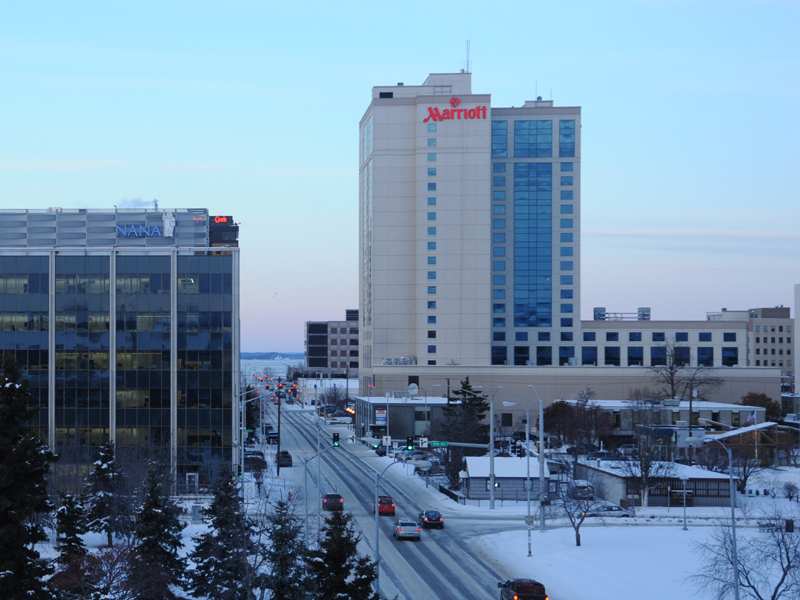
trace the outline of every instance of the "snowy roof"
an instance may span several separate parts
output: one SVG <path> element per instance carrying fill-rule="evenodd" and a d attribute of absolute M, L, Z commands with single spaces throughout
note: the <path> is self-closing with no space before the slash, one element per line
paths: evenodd
<path fill-rule="evenodd" d="M 495 478 L 525 478 L 527 475 L 527 463 L 529 462 L 518 457 L 495 457 L 494 462 Z M 481 477 L 488 478 L 490 475 L 490 457 L 466 457 L 467 466 L 466 470 L 469 477 Z M 533 478 L 539 478 L 539 464 L 538 459 L 530 456 L 530 476 Z M 544 467 L 544 477 L 550 477 L 549 472 L 546 461 Z"/>
<path fill-rule="evenodd" d="M 705 410 L 720 411 L 718 410 L 750 411 L 765 412 L 766 408 L 736 404 L 713 402 L 697 400 L 692 402 L 692 410 Z M 597 400 L 591 399 L 587 404 L 608 409 L 629 409 L 638 407 L 641 403 L 639 401 L 625 400 Z M 658 406 L 662 410 L 689 410 L 689 400 L 681 400 L 679 404 L 674 406 L 661 404 Z M 580 402 L 575 399 L 563 399 L 558 401 L 563 401 L 572 404 Z"/>
<path fill-rule="evenodd" d="M 777 426 L 777 423 L 767 421 L 765 422 L 720 433 L 706 432 L 706 437 L 717 440 L 733 437 L 761 429 Z"/>
<path fill-rule="evenodd" d="M 447 405 L 447 398 L 439 396 L 429 397 L 416 396 L 418 397 L 390 398 L 388 404 L 395 405 L 419 405 L 424 406 L 427 402 L 427 405 Z M 375 405 L 386 405 L 388 399 L 384 396 L 363 397 L 359 396 L 355 400 L 366 402 Z"/>
<path fill-rule="evenodd" d="M 679 463 L 673 463 L 657 461 L 653 463 L 652 472 L 662 472 L 668 474 L 669 478 L 678 479 L 686 477 L 692 480 L 698 479 L 725 480 L 730 479 L 728 474 L 711 471 L 695 466 L 684 465 Z M 605 461 L 583 460 L 579 462 L 582 466 L 623 478 L 634 476 L 638 471 L 638 463 L 634 461 Z"/>

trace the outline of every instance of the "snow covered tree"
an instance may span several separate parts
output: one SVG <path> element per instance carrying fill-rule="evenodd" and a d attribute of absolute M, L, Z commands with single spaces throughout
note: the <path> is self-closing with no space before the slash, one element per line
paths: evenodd
<path fill-rule="evenodd" d="M 48 512 L 53 508 L 48 500 L 45 477 L 55 457 L 33 433 L 27 423 L 35 417 L 37 410 L 29 407 L 28 380 L 22 380 L 17 364 L 12 357 L 6 357 L 3 362 L 0 378 L 0 588 L 3 597 L 35 600 L 52 597 L 52 592 L 42 578 L 52 571 L 35 549 L 35 544 L 47 539 L 43 529 L 35 519 L 37 514 Z"/>
<path fill-rule="evenodd" d="M 273 600 L 303 600 L 309 597 L 310 587 L 307 577 L 304 559 L 306 550 L 301 539 L 301 526 L 297 518 L 293 515 L 290 503 L 278 500 L 273 511 L 266 519 L 268 544 L 264 552 L 269 572 L 263 576 L 263 587 L 271 592 Z"/>
<path fill-rule="evenodd" d="M 344 512 L 334 512 L 326 518 L 320 548 L 309 553 L 308 568 L 316 590 L 314 597 L 318 600 L 340 600 L 344 598 L 351 600 L 380 600 L 378 594 L 371 589 L 376 576 L 376 564 L 370 560 L 369 556 L 359 558 L 357 548 L 361 536 L 356 531 L 352 521 L 352 515 Z"/>
<path fill-rule="evenodd" d="M 254 597 L 252 592 L 255 576 L 248 560 L 253 551 L 251 524 L 245 512 L 242 497 L 229 469 L 223 468 L 213 490 L 213 500 L 210 508 L 204 511 L 204 515 L 210 520 L 210 530 L 196 537 L 196 546 L 190 558 L 196 566 L 189 574 L 190 591 L 195 595 L 206 597 L 210 600 L 249 600 Z"/>
<path fill-rule="evenodd" d="M 132 525 L 130 509 L 121 493 L 123 474 L 118 467 L 115 456 L 115 446 L 113 442 L 107 442 L 100 449 L 100 455 L 87 479 L 86 490 L 87 527 L 89 531 L 107 534 L 108 547 L 112 547 L 114 535 L 130 533 Z"/>
<path fill-rule="evenodd" d="M 136 516 L 136 542 L 133 548 L 136 559 L 140 566 L 148 572 L 153 581 L 151 587 L 155 593 L 152 600 L 175 598 L 169 586 L 181 583 L 185 570 L 185 562 L 178 552 L 183 545 L 181 533 L 184 528 L 178 517 L 180 510 L 164 491 L 163 475 L 157 465 L 152 465 L 144 482 L 145 492 L 144 501 Z M 142 600 L 152 596 L 141 596 Z"/>
<path fill-rule="evenodd" d="M 63 562 L 69 557 L 86 555 L 86 549 L 83 541 L 80 536 L 86 532 L 85 515 L 82 498 L 69 494 L 64 494 L 56 514 L 56 531 L 57 535 L 55 549 L 60 553 L 59 562 Z"/>

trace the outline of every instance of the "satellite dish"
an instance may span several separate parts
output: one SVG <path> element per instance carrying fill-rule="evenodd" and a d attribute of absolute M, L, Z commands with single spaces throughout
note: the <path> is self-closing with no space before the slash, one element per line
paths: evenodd
<path fill-rule="evenodd" d="M 418 385 L 413 383 L 408 385 L 408 390 L 409 394 L 413 397 L 414 396 L 416 396 L 419 390 Z"/>

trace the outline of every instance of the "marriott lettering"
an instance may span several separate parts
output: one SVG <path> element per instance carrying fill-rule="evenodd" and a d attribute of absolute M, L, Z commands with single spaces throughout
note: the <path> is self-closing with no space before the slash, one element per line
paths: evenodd
<path fill-rule="evenodd" d="M 486 119 L 487 106 L 479 106 L 479 107 L 467 109 L 463 108 L 444 109 L 441 112 L 438 107 L 428 107 L 428 115 L 422 122 L 435 121 L 468 119 Z"/>

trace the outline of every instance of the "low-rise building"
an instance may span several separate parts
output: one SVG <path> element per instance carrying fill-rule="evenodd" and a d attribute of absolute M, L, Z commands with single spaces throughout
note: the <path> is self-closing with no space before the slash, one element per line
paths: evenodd
<path fill-rule="evenodd" d="M 532 497 L 538 500 L 540 492 L 539 467 L 539 461 L 535 458 L 525 459 L 517 457 L 495 457 L 494 462 L 495 501 L 527 501 L 528 467 L 530 468 L 530 489 Z M 466 469 L 462 473 L 462 489 L 467 499 L 476 500 L 490 499 L 490 458 L 487 456 L 466 458 Z M 549 489 L 550 475 L 546 462 L 544 468 L 545 491 Z"/>
<path fill-rule="evenodd" d="M 306 369 L 303 375 L 312 377 L 315 373 L 330 376 L 358 377 L 359 369 L 359 326 L 357 309 L 347 309 L 345 321 L 308 321 L 305 325 L 305 363 Z"/>

